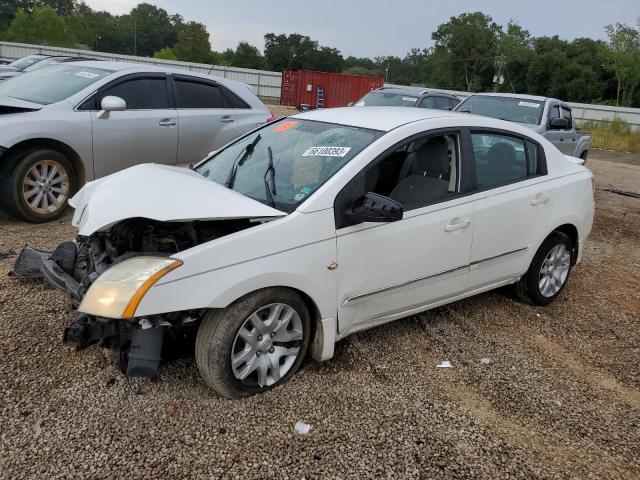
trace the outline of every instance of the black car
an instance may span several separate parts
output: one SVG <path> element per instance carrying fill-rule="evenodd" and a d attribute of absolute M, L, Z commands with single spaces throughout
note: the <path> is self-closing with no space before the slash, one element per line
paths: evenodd
<path fill-rule="evenodd" d="M 353 106 L 399 106 L 451 110 L 460 102 L 459 98 L 453 95 L 436 90 L 432 90 L 420 87 L 389 87 L 380 88 L 369 92 L 357 101 L 353 103 Z"/>

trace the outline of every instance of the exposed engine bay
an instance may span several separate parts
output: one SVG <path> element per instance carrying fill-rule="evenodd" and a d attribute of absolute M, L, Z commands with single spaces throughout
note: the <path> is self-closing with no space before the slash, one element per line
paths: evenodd
<path fill-rule="evenodd" d="M 163 222 L 142 218 L 122 220 L 107 231 L 99 231 L 87 236 L 78 236 L 75 242 L 65 242 L 59 245 L 54 252 L 39 251 L 27 246 L 21 252 L 10 275 L 17 278 L 43 278 L 46 283 L 69 294 L 73 308 L 77 308 L 94 281 L 109 268 L 125 260 L 138 256 L 170 256 L 176 253 L 259 224 L 249 219 L 203 221 Z M 112 360 L 129 376 L 155 376 L 161 358 L 171 357 L 192 349 L 202 312 L 197 310 L 170 313 L 126 320 L 115 320 L 82 314 L 64 330 L 64 342 L 75 345 L 78 351 L 95 344 L 101 347 L 109 349 Z"/>

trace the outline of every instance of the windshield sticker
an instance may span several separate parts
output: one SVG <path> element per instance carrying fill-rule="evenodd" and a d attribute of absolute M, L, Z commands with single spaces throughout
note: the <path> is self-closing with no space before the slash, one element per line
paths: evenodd
<path fill-rule="evenodd" d="M 84 78 L 93 79 L 99 76 L 100 75 L 90 72 L 82 71 L 77 73 L 74 75 L 80 77 Z"/>
<path fill-rule="evenodd" d="M 417 98 L 413 97 L 402 97 L 402 101 L 407 102 L 411 102 L 413 103 L 417 101 Z"/>
<path fill-rule="evenodd" d="M 275 127 L 273 131 L 277 133 L 280 133 L 285 132 L 293 128 L 300 123 L 297 121 L 291 120 L 293 121 L 286 121 L 282 123 Z"/>
<path fill-rule="evenodd" d="M 345 147 L 323 146 L 318 146 L 316 147 L 312 147 L 306 150 L 302 155 L 304 157 L 313 156 L 336 157 L 345 157 L 347 153 L 351 150 L 351 147 Z"/>
<path fill-rule="evenodd" d="M 528 102 L 523 101 L 519 101 L 519 106 L 523 106 L 533 108 L 539 108 L 541 104 Z"/>
<path fill-rule="evenodd" d="M 295 195 L 294 198 L 295 201 L 300 201 L 304 199 L 307 195 L 308 194 L 303 193 L 299 193 Z"/>

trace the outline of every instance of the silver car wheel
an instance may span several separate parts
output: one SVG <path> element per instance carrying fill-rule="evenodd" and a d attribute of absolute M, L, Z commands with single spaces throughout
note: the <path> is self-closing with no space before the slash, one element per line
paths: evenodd
<path fill-rule="evenodd" d="M 34 164 L 27 172 L 23 180 L 23 198 L 29 209 L 38 214 L 48 214 L 59 210 L 66 203 L 69 193 L 69 182 L 68 173 L 62 164 L 54 160 L 41 160 Z"/>
<path fill-rule="evenodd" d="M 570 269 L 571 255 L 565 244 L 559 244 L 552 248 L 544 260 L 539 273 L 539 289 L 541 294 L 546 297 L 552 297 L 560 290 L 566 281 Z"/>
<path fill-rule="evenodd" d="M 291 306 L 281 303 L 275 303 L 261 307 L 249 316 L 237 332 L 231 351 L 231 366 L 235 378 L 246 384 L 263 387 L 272 385 L 284 377 L 294 364 L 302 346 L 303 334 L 303 323 L 297 312 Z"/>

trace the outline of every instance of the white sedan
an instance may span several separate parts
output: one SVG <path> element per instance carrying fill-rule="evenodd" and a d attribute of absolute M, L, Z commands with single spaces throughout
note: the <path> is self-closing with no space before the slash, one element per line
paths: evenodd
<path fill-rule="evenodd" d="M 171 341 L 194 339 L 197 365 L 205 382 L 224 396 L 237 397 L 263 392 L 285 382 L 298 370 L 307 352 L 319 362 L 333 357 L 335 342 L 355 332 L 512 283 L 519 297 L 542 306 L 559 296 L 591 230 L 594 210 L 592 173 L 576 159 L 566 156 L 541 136 L 524 127 L 494 119 L 436 110 L 373 107 L 320 110 L 296 115 L 259 128 L 212 154 L 191 170 L 151 164 L 139 165 L 88 184 L 69 202 L 76 209 L 73 222 L 80 232 L 76 242 L 63 243 L 51 254 L 25 248 L 15 265 L 14 275 L 43 277 L 69 293 L 81 314 L 65 331 L 65 340 L 81 348 L 95 344 L 112 349 L 116 360 L 127 375 L 153 376 Z"/>

